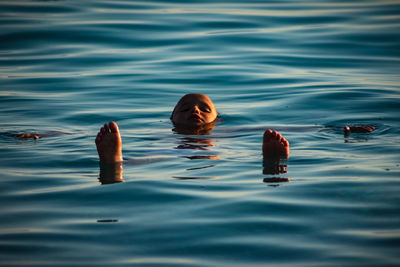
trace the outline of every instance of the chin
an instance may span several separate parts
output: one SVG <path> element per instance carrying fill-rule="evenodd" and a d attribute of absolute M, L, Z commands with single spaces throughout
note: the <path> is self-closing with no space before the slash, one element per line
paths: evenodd
<path fill-rule="evenodd" d="M 188 126 L 201 126 L 206 124 L 208 124 L 203 122 L 203 121 L 192 120 L 190 120 L 184 123 L 184 124 Z"/>
<path fill-rule="evenodd" d="M 213 130 L 215 126 L 215 120 L 214 122 L 208 123 L 192 123 L 194 122 L 188 123 L 189 122 L 178 124 L 179 123 L 174 123 L 175 128 L 172 130 L 178 133 L 185 134 L 205 135 L 209 135 L 211 130 Z"/>

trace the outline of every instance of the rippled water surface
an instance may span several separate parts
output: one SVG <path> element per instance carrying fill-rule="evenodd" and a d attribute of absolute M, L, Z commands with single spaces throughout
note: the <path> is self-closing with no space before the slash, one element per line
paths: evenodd
<path fill-rule="evenodd" d="M 0 265 L 5 266 L 321 266 L 398 266 L 400 262 L 400 147 L 399 143 L 400 109 L 400 1 L 195 1 L 61 1 L 0 1 L 0 169 Z M 179 98 L 190 91 L 209 94 L 223 118 L 209 135 L 185 135 L 173 131 L 169 116 Z M 94 139 L 101 125 L 112 120 L 118 123 L 122 136 L 124 157 L 131 160 L 123 165 L 122 183 L 105 184 L 99 164 Z M 278 129 L 290 142 L 291 153 L 285 173 L 270 175 L 263 161 L 261 150 L 262 135 L 266 128 Z M 18 140 L 12 135 L 27 132 L 45 133 L 59 130 L 62 134 L 36 140 Z M 371 125 L 376 127 L 375 132 L 343 135 L 341 128 L 346 125 Z"/>

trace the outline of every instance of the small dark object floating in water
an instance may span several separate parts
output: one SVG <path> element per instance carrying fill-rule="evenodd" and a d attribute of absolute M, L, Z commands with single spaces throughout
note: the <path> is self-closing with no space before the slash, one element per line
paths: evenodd
<path fill-rule="evenodd" d="M 100 219 L 102 220 L 97 220 L 97 222 L 102 223 L 107 223 L 118 222 L 118 220 L 116 219 Z"/>
<path fill-rule="evenodd" d="M 273 177 L 269 178 L 264 178 L 263 181 L 265 183 L 276 183 L 285 182 L 289 182 L 290 180 L 289 178 Z"/>
<path fill-rule="evenodd" d="M 214 179 L 217 177 L 187 177 L 173 176 L 173 178 L 181 180 L 195 180 L 199 179 L 197 180 L 208 179 Z"/>

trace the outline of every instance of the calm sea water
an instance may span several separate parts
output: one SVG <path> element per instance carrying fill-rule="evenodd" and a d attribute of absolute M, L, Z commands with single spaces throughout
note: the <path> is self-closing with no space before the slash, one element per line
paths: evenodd
<path fill-rule="evenodd" d="M 0 1 L 0 209 L 0 266 L 7 266 L 297 266 L 398 266 L 400 262 L 400 129 L 400 1 L 256 1 L 71 1 Z M 210 136 L 188 136 L 174 133 L 168 117 L 179 97 L 188 92 L 206 93 L 212 98 L 223 118 Z M 123 166 L 124 183 L 102 185 L 99 180 L 100 170 L 94 140 L 100 126 L 111 120 L 118 122 L 123 138 L 123 157 L 136 160 Z M 287 173 L 276 175 L 263 174 L 261 147 L 262 135 L 266 128 L 278 129 L 291 142 L 291 156 L 287 163 Z M 378 128 L 373 133 L 346 136 L 337 128 L 346 125 L 369 124 Z M 24 132 L 44 132 L 61 131 L 67 134 L 36 140 L 17 140 L 11 135 Z M 273 177 L 290 178 L 289 182 L 264 183 Z"/>

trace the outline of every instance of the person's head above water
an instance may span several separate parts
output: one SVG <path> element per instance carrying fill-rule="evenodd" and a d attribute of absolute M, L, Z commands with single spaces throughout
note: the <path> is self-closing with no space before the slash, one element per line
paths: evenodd
<path fill-rule="evenodd" d="M 218 113 L 212 101 L 208 96 L 203 94 L 191 93 L 192 94 L 187 94 L 180 99 L 176 105 L 171 115 L 171 120 L 175 125 L 192 127 L 196 127 L 211 123 L 215 121 L 218 117 Z"/>

